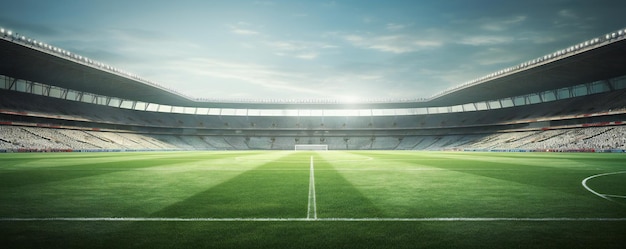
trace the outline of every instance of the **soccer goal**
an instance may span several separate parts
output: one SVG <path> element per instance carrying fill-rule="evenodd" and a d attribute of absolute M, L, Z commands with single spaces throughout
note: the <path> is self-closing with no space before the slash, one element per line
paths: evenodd
<path fill-rule="evenodd" d="M 328 145 L 326 144 L 296 144 L 295 146 L 295 150 L 297 151 L 301 150 L 308 151 L 327 151 L 328 149 Z"/>

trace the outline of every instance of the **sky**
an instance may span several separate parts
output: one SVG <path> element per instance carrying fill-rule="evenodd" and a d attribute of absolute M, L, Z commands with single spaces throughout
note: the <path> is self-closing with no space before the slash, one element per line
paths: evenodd
<path fill-rule="evenodd" d="M 316 1 L 294 0 L 201 0 L 197 1 L 121 0 L 54 0 L 22 0 L 2 2 L 0 9 L 0 26 L 23 35 L 124 70 L 194 98 L 219 99 L 273 99 L 292 100 L 315 99 L 367 100 L 427 98 L 442 91 L 499 70 L 522 63 L 598 36 L 626 27 L 626 1 L 528 0 L 523 1 L 463 0 L 375 0 Z"/>

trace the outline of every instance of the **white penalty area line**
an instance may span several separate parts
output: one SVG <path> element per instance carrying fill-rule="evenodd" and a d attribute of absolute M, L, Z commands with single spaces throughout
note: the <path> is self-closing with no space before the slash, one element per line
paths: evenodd
<path fill-rule="evenodd" d="M 0 218 L 0 222 L 40 222 L 55 221 L 78 222 L 626 222 L 626 218 L 569 218 L 565 217 L 543 218 L 490 218 L 486 217 L 480 218 L 454 217 L 444 218 L 319 218 L 315 219 L 305 218 L 169 218 L 157 217 L 153 218 L 145 217 L 96 217 L 90 218 L 86 217 L 80 218 L 55 217 L 53 218 Z"/>
<path fill-rule="evenodd" d="M 317 218 L 316 197 L 315 190 L 315 186 L 314 167 L 313 156 L 311 156 L 310 159 L 310 171 L 309 188 L 308 199 L 307 218 L 305 219 L 309 220 L 312 219 L 316 220 Z"/>

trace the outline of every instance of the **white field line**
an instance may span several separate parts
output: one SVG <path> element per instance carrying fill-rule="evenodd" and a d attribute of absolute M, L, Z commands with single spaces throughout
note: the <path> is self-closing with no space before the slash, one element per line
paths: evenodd
<path fill-rule="evenodd" d="M 307 214 L 307 218 L 305 219 L 312 219 L 317 220 L 316 195 L 315 190 L 314 166 L 313 157 L 313 156 L 311 156 L 310 161 L 310 174 L 308 203 Z"/>
<path fill-rule="evenodd" d="M 498 217 L 494 218 L 486 217 L 479 218 L 459 217 L 409 218 L 319 218 L 315 219 L 303 218 L 176 218 L 156 217 L 152 218 L 148 217 L 78 217 L 74 218 L 62 217 L 51 217 L 49 218 L 0 218 L 0 222 L 35 222 L 58 221 L 83 222 L 304 222 L 308 221 L 315 222 L 319 221 L 322 222 L 504 222 L 598 222 L 626 222 L 626 218 L 580 218 L 562 217 L 540 218 L 512 218 Z"/>
<path fill-rule="evenodd" d="M 585 178 L 582 182 L 583 187 L 593 194 L 610 201 L 614 201 L 608 197 L 611 197 L 624 198 L 623 196 L 615 195 L 611 195 L 599 193 L 587 186 L 587 181 L 594 178 L 599 177 L 611 175 L 620 174 L 626 173 L 626 171 L 622 171 L 618 172 L 615 172 L 600 174 L 595 175 Z"/>

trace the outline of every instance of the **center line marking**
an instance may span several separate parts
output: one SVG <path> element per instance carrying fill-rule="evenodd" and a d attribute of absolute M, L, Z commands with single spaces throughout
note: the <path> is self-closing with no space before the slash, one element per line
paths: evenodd
<path fill-rule="evenodd" d="M 316 196 L 315 191 L 314 165 L 313 158 L 313 156 L 312 155 L 310 158 L 310 175 L 308 199 L 307 220 L 317 220 Z"/>

